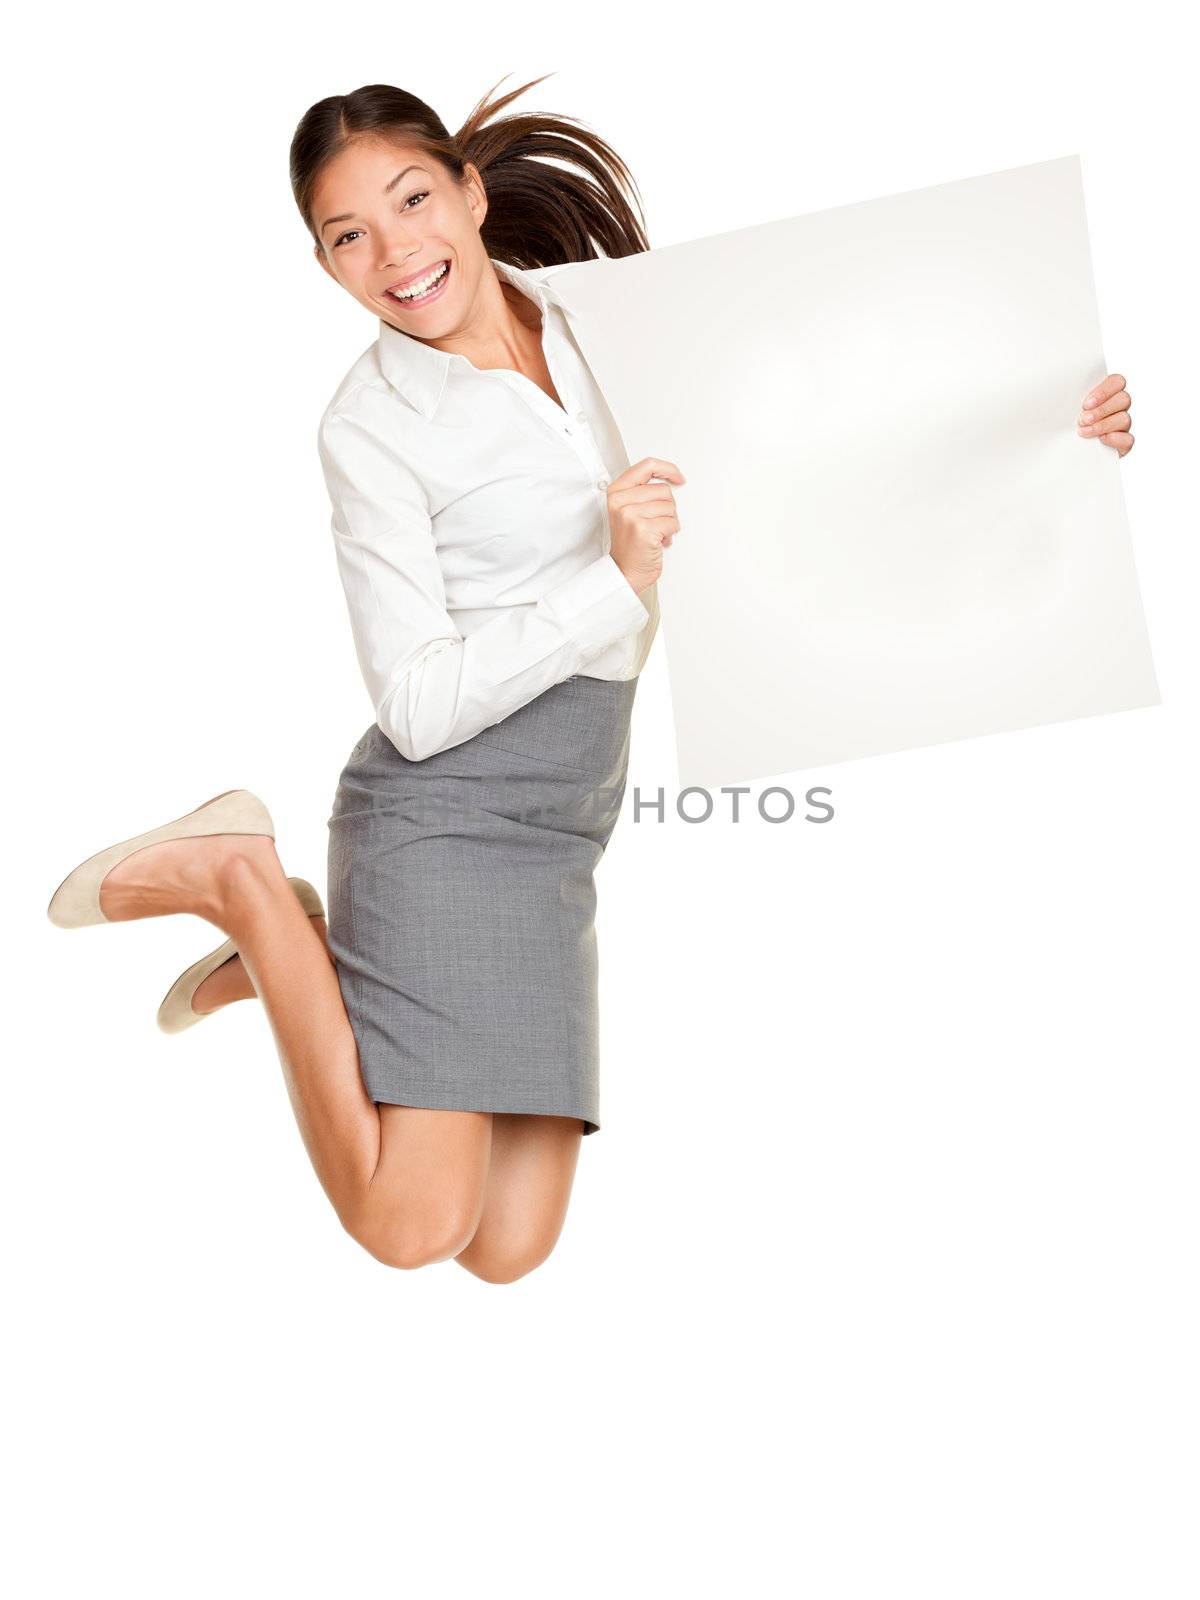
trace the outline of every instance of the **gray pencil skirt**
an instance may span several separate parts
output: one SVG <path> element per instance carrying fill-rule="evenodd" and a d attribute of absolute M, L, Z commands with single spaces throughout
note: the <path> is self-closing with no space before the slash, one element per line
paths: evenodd
<path fill-rule="evenodd" d="M 598 976 L 594 871 L 616 823 L 625 791 L 632 707 L 638 679 L 604 680 L 581 674 L 561 682 L 463 743 L 419 761 L 408 760 L 373 723 L 354 748 L 339 778 L 329 824 L 328 937 L 368 1093 L 375 1102 L 428 1108 L 555 1115 L 579 1118 L 588 1134 L 600 1128 Z"/>

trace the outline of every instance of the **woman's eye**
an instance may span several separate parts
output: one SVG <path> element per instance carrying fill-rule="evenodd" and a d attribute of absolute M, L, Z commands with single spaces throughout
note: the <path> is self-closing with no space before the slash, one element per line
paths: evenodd
<path fill-rule="evenodd" d="M 428 197 L 429 191 L 420 191 L 411 196 L 406 200 L 402 209 L 407 209 L 416 201 L 418 202 Z M 360 234 L 362 230 L 349 230 L 334 240 L 334 249 L 338 248 L 344 241 Z"/>

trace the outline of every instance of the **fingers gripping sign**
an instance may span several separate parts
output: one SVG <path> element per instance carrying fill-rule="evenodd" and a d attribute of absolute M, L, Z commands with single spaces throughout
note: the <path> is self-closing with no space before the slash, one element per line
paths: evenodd
<path fill-rule="evenodd" d="M 1094 437 L 1117 451 L 1118 457 L 1123 458 L 1132 448 L 1135 441 L 1131 429 L 1131 400 L 1124 376 L 1120 374 L 1109 374 L 1083 399 L 1076 430 L 1082 437 Z"/>
<path fill-rule="evenodd" d="M 661 575 L 664 549 L 670 546 L 676 534 L 681 530 L 671 484 L 685 484 L 684 475 L 673 462 L 651 457 L 642 459 L 611 481 L 607 493 L 612 558 L 638 593 L 654 584 Z"/>

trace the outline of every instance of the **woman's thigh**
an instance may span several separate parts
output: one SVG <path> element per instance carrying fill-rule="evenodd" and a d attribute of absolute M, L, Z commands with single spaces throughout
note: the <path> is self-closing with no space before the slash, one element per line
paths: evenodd
<path fill-rule="evenodd" d="M 429 1109 L 380 1102 L 381 1150 L 359 1235 L 384 1258 L 417 1264 L 455 1257 L 480 1276 L 508 1282 L 546 1259 L 558 1238 L 567 1214 L 584 1124 L 576 1117 Z"/>
<path fill-rule="evenodd" d="M 492 1114 L 379 1103 L 380 1156 L 363 1203 L 364 1214 L 352 1230 L 382 1258 L 415 1265 L 451 1258 L 471 1239 L 482 1215 L 492 1146 Z"/>
<path fill-rule="evenodd" d="M 464 1267 L 491 1281 L 510 1281 L 530 1270 L 548 1257 L 561 1232 L 569 1202 L 584 1128 L 579 1118 L 497 1112 L 493 1117 L 491 1148 L 480 1220 L 470 1244 L 456 1257 Z"/>

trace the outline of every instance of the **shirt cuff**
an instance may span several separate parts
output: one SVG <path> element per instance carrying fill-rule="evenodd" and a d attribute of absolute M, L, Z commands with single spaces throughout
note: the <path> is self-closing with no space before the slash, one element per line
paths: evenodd
<path fill-rule="evenodd" d="M 540 603 L 570 638 L 582 649 L 600 647 L 614 640 L 641 631 L 648 619 L 647 607 L 610 554 L 606 554 L 544 594 Z"/>

